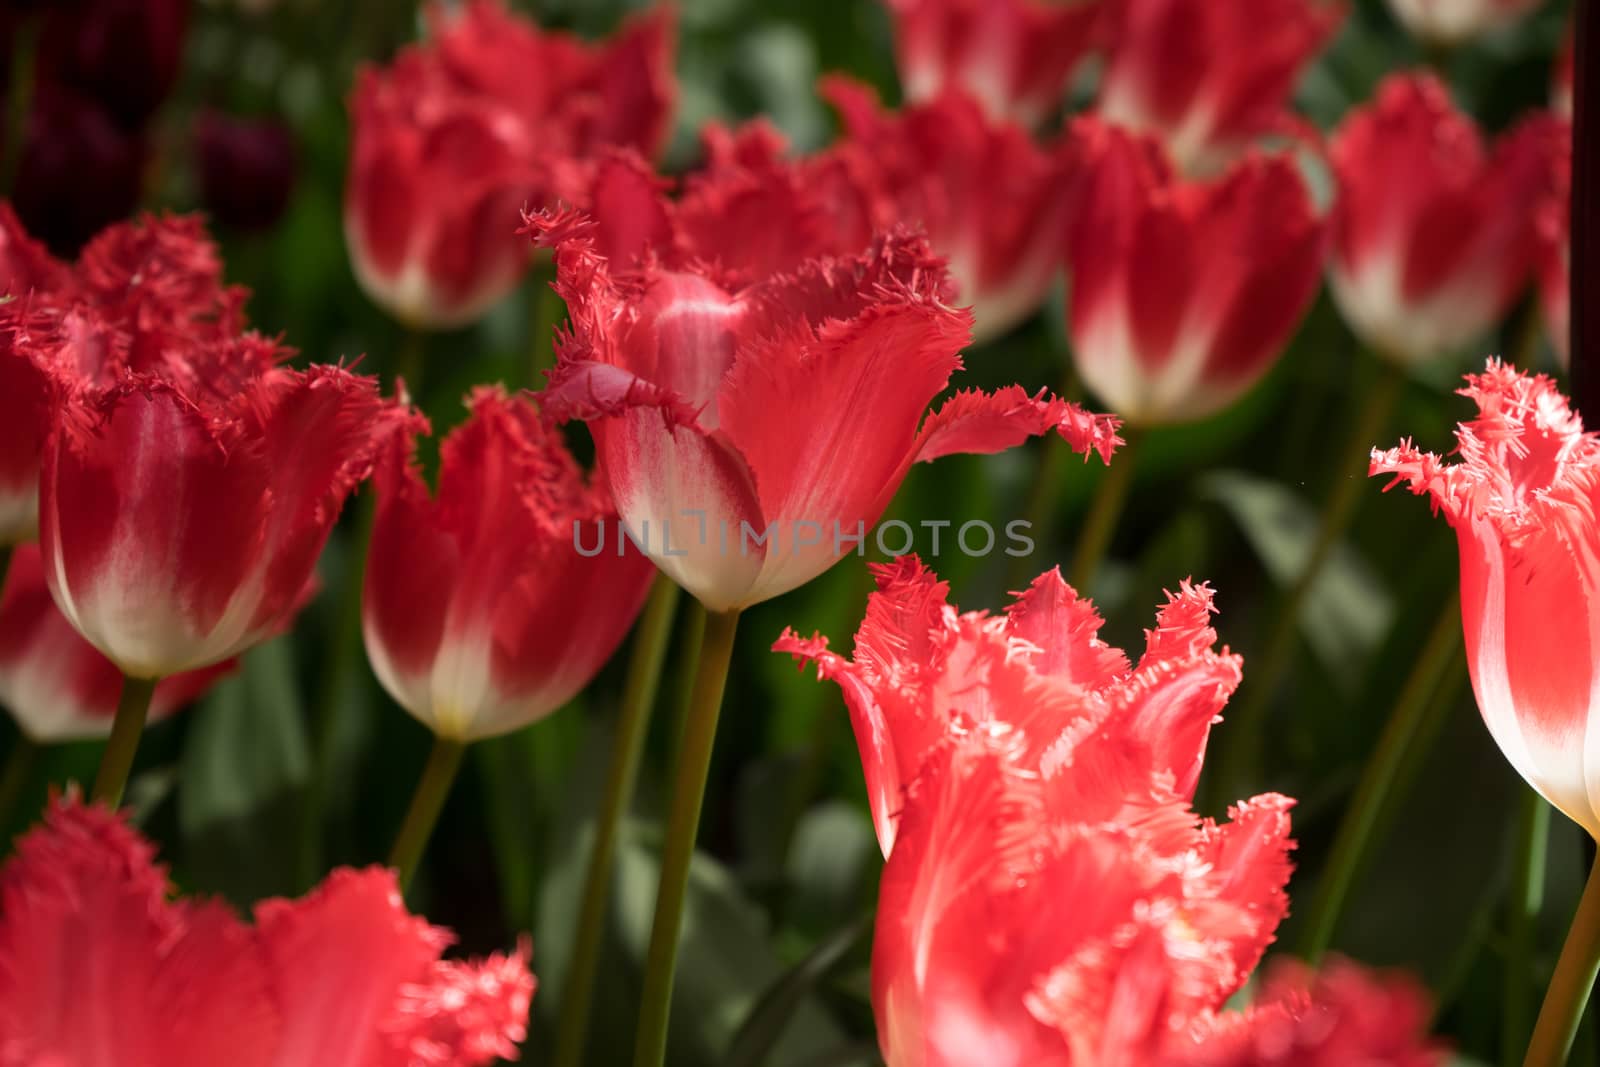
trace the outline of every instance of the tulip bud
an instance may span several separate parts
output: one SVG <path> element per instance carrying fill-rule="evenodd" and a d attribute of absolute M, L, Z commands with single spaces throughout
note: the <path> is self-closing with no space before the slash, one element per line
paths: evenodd
<path fill-rule="evenodd" d="M 1089 119 L 1075 124 L 1066 146 L 1080 169 L 1081 190 L 1066 245 L 1071 282 L 1069 327 L 1074 361 L 1088 388 L 1134 425 L 1192 421 L 1221 411 L 1259 381 L 1281 353 L 1320 285 L 1325 228 L 1295 163 L 1285 156 L 1248 155 L 1211 182 L 1189 182 L 1175 174 L 1156 143 Z"/>
<path fill-rule="evenodd" d="M 1060 268 L 1071 184 L 1063 161 L 1037 145 L 1028 131 L 1008 121 L 990 119 L 974 99 L 955 89 L 934 100 L 893 113 L 882 111 L 872 90 L 846 78 L 827 79 L 822 91 L 840 112 L 847 138 L 833 149 L 876 194 L 879 229 L 902 223 L 922 226 L 934 251 L 948 258 L 958 303 L 972 306 L 975 344 L 1007 333 L 1039 308 Z"/>
<path fill-rule="evenodd" d="M 376 471 L 378 507 L 366 574 L 363 617 L 367 651 L 380 681 L 399 704 L 440 736 L 468 742 L 514 730 L 555 711 L 593 678 L 629 630 L 656 574 L 648 559 L 636 551 L 580 553 L 581 539 L 595 537 L 595 528 L 616 521 L 605 485 L 587 483 L 554 428 L 544 425 L 529 402 L 483 387 L 470 399 L 471 415 L 443 443 L 438 499 L 432 500 L 412 460 L 414 443 L 409 432 L 395 435 Z"/>
<path fill-rule="evenodd" d="M 995 117 L 1035 127 L 1057 110 L 1079 65 L 1100 43 L 1110 5 L 1104 0 L 1065 0 L 1053 3 L 1040 0 L 885 0 L 894 20 L 895 48 L 904 95 L 910 103 L 926 102 L 954 89 L 971 94 Z"/>
<path fill-rule="evenodd" d="M 515 235 L 519 210 L 543 206 L 560 193 L 560 175 L 574 160 L 592 157 L 610 145 L 653 153 L 663 136 L 670 92 L 670 24 L 664 15 L 635 20 L 605 44 L 589 46 L 561 33 L 545 33 L 507 11 L 498 0 L 474 0 L 458 9 L 430 8 L 431 40 L 405 50 L 388 69 L 363 69 L 351 98 L 352 140 L 345 201 L 345 230 L 353 267 L 365 291 L 395 316 L 418 327 L 441 328 L 470 323 L 517 284 L 530 261 L 529 250 Z"/>
<path fill-rule="evenodd" d="M 1299 75 L 1337 31 L 1347 12 L 1339 0 L 1129 0 L 1117 8 L 1117 25 L 1097 105 L 1101 118 L 1158 137 L 1183 171 L 1213 175 L 1265 135 L 1290 133 L 1296 124 L 1287 107 Z"/>
<path fill-rule="evenodd" d="M 1471 119 L 1454 108 L 1445 87 L 1430 75 L 1402 75 L 1385 80 L 1372 103 L 1348 116 L 1333 137 L 1329 153 L 1338 185 L 1332 220 L 1331 286 L 1339 308 L 1353 330 L 1380 355 L 1405 363 L 1421 362 L 1464 346 L 1501 320 L 1528 282 L 1537 251 L 1536 210 L 1550 179 L 1545 143 L 1552 120 L 1546 116 L 1527 121 L 1488 150 Z"/>

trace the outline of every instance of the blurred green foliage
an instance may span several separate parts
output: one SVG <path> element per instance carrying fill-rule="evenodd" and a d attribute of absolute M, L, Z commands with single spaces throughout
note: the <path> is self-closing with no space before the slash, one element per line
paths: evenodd
<path fill-rule="evenodd" d="M 675 1064 L 717 1064 L 748 1011 L 806 953 L 871 913 L 879 867 L 853 742 L 838 694 L 766 650 L 784 626 L 825 632 L 846 651 L 870 585 L 861 562 L 851 559 L 808 586 L 750 611 L 742 624 L 693 880 L 673 1033 Z M 324 589 L 292 635 L 248 654 L 243 673 L 147 740 L 134 795 L 182 886 L 238 901 L 303 890 L 333 863 L 373 863 L 383 856 L 426 753 L 427 734 L 384 696 L 339 619 L 352 580 L 358 507 L 351 505 L 322 562 Z M 1266 644 L 1280 590 L 1309 541 L 1350 418 L 1375 372 L 1323 298 L 1268 381 L 1219 419 L 1153 434 L 1142 451 L 1132 501 L 1094 590 L 1113 643 L 1137 648 L 1163 591 L 1191 574 L 1217 586 L 1222 637 L 1247 659 Z M 418 30 L 410 5 L 379 0 L 283 0 L 260 16 L 219 1 L 197 7 L 182 86 L 163 115 L 154 207 L 195 208 L 186 131 L 201 105 L 285 118 L 300 145 L 300 177 L 287 216 L 266 234 L 222 233 L 230 278 L 254 289 L 253 320 L 311 357 L 392 369 L 402 336 L 353 283 L 340 229 L 347 123 L 343 103 L 357 61 L 383 58 Z M 1523 787 L 1482 730 L 1458 664 L 1442 693 L 1441 726 L 1404 768 L 1405 801 L 1353 896 L 1335 947 L 1371 962 L 1415 967 L 1440 995 L 1439 1028 L 1478 1062 L 1497 1058 L 1509 851 Z M 1373 486 L 1307 613 L 1289 679 L 1272 701 L 1251 786 L 1295 795 L 1299 869 L 1291 893 L 1307 899 L 1343 805 L 1410 665 L 1456 581 L 1453 536 L 1420 502 Z M 525 1062 L 540 1064 L 559 999 L 586 845 L 621 686 L 615 662 L 582 699 L 547 721 L 473 750 L 420 873 L 413 901 L 473 950 L 503 946 L 531 927 L 542 985 Z M 897 98 L 887 20 L 876 1 L 682 0 L 678 114 L 668 167 L 691 164 L 701 123 L 767 113 L 803 148 L 828 138 L 832 120 L 811 89 L 819 72 L 846 70 Z M 1341 36 L 1304 81 L 1298 105 L 1325 130 L 1389 72 L 1430 60 L 1442 65 L 1461 101 L 1494 129 L 1547 100 L 1550 61 L 1567 22 L 1568 3 L 1550 3 L 1516 29 L 1447 57 L 1425 57 L 1375 0 L 1360 0 Z M 673 738 L 669 676 L 633 818 L 625 827 L 590 1063 L 626 1062 L 655 882 L 656 838 Z M 766 1062 L 780 1067 L 874 1062 L 865 941 L 845 939 L 830 967 L 793 974 L 785 993 L 798 1008 Z M 427 338 L 422 401 L 441 433 L 460 417 L 459 399 L 474 382 L 530 385 L 536 279 L 471 329 Z M 956 457 L 915 471 L 893 508 L 906 519 L 1020 516 L 1040 450 L 1031 446 L 991 458 Z M 970 357 L 961 385 L 1055 387 L 1066 381 L 1058 296 L 1045 315 Z M 1511 329 L 1451 363 L 1427 368 L 1409 382 L 1383 442 L 1405 434 L 1441 450 L 1466 403 L 1450 394 L 1461 370 L 1512 344 Z M 1538 945 L 1541 974 L 1551 965 L 1586 869 L 1580 832 L 1559 818 L 1551 834 L 1548 894 Z M 933 562 L 962 607 L 999 609 L 1017 578 L 1006 561 L 946 553 Z M 1055 543 L 1040 545 L 1029 574 L 1063 561 L 1101 467 L 1071 465 Z M 611 0 L 555 0 L 524 6 L 546 23 L 596 35 L 613 26 L 626 6 Z M 93 745 L 48 752 L 27 803 L 41 803 L 47 782 L 87 777 Z M 1594 1033 L 1585 1034 L 1574 1062 L 1596 1064 Z M 1225 721 L 1213 736 L 1214 752 L 1233 742 Z"/>

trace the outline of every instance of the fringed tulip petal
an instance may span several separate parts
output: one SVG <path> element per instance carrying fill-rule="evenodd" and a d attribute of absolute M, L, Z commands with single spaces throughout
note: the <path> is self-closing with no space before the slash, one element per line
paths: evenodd
<path fill-rule="evenodd" d="M 43 825 L 18 839 L 16 854 L 0 874 L 0 1064 L 108 1067 L 143 1064 L 201 1067 L 223 1062 L 245 1067 L 273 1067 L 272 1047 L 280 1019 L 272 1001 L 268 973 L 248 930 L 220 904 L 169 903 L 166 877 L 153 863 L 151 848 L 111 813 L 69 799 L 51 806 Z"/>
<path fill-rule="evenodd" d="M 1600 624 L 1592 607 L 1600 593 L 1600 559 L 1594 522 L 1600 446 L 1548 377 L 1524 375 L 1495 360 L 1483 374 L 1469 376 L 1464 393 L 1478 405 L 1478 417 L 1457 427 L 1458 464 L 1406 444 L 1388 451 L 1373 451 L 1372 474 L 1388 473 L 1418 494 L 1427 494 L 1456 530 L 1460 549 L 1462 609 L 1469 663 L 1478 704 L 1492 735 L 1516 770 L 1546 798 L 1592 834 L 1600 834 L 1600 729 L 1595 729 L 1596 655 Z"/>
<path fill-rule="evenodd" d="M 394 435 L 378 473 L 379 508 L 370 551 L 363 613 L 367 647 L 378 677 L 399 703 L 441 736 L 470 740 L 507 732 L 552 712 L 592 678 L 620 642 L 643 603 L 653 571 L 646 557 L 604 544 L 614 516 L 601 502 L 601 488 L 589 485 L 553 429 L 542 421 L 532 404 L 485 386 L 470 396 L 471 415 L 442 444 L 439 497 L 434 502 L 412 461 L 414 442 L 409 432 Z"/>
<path fill-rule="evenodd" d="M 597 171 L 628 202 L 630 221 L 617 229 L 573 211 L 530 214 L 524 231 L 556 253 L 559 290 L 572 316 L 540 405 L 550 419 L 589 421 L 603 470 L 624 525 L 659 567 L 714 611 L 742 608 L 783 593 L 820 574 L 866 537 L 914 461 L 962 451 L 992 452 L 1053 429 L 1078 449 L 1108 455 L 1117 443 L 1115 421 L 1051 398 L 1011 389 L 992 395 L 964 394 L 927 419 L 927 407 L 961 365 L 959 351 L 971 333 L 971 315 L 952 307 L 949 274 L 924 240 L 900 228 L 859 245 L 859 211 L 831 217 L 810 178 L 842 180 L 847 167 L 782 158 L 782 142 L 760 125 L 711 136 L 709 168 L 689 179 L 684 198 L 674 203 L 623 160 Z M 745 220 L 758 231 L 790 233 L 770 246 L 738 240 L 741 213 L 703 209 L 749 196 L 772 203 Z M 607 247 L 625 257 L 615 264 L 601 251 Z M 648 195 L 656 196 L 656 211 L 643 211 Z"/>
<path fill-rule="evenodd" d="M 776 647 L 811 662 L 841 685 L 856 724 L 875 817 L 886 854 L 873 955 L 873 1001 L 883 1055 L 890 1067 L 966 1067 L 976 1061 L 1008 1067 L 1183 1065 L 1237 1020 L 1242 1034 L 1261 1019 L 1314 1034 L 1310 1005 L 1266 1006 L 1247 1016 L 1225 1015 L 1223 1005 L 1245 985 L 1288 908 L 1290 799 L 1270 793 L 1234 807 L 1223 825 L 1196 817 L 1189 803 L 1209 727 L 1239 679 L 1238 658 L 1217 650 L 1210 588 L 1186 582 L 1164 607 L 1137 668 L 1098 639 L 1099 616 L 1052 572 L 1038 578 L 1004 617 L 958 612 L 947 603 L 947 588 L 913 558 L 881 567 L 851 662 L 787 631 Z M 1365 1049 L 1424 1050 L 1410 1025 L 1402 1035 L 1363 1033 L 1344 1048 L 1356 1063 Z"/>

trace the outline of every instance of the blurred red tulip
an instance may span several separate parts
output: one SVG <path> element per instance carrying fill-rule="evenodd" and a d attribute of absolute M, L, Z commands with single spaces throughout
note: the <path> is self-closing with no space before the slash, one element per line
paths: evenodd
<path fill-rule="evenodd" d="M 38 549 L 30 544 L 15 550 L 0 599 L 0 705 L 12 714 L 24 735 L 37 742 L 48 743 L 109 736 L 122 685 L 122 673 L 72 628 L 56 607 L 47 588 Z M 189 704 L 235 668 L 235 661 L 228 660 L 208 668 L 164 679 L 156 689 L 148 716 L 153 723 Z"/>
<path fill-rule="evenodd" d="M 1208 1029 L 1255 1033 L 1301 1023 L 1308 1048 L 1329 1011 L 1320 995 L 1299 1003 L 1275 990 L 1259 1012 L 1262 1025 L 1217 1014 L 1249 977 L 1287 908 L 1289 799 L 1271 793 L 1237 805 L 1224 825 L 1197 817 L 1189 807 L 1212 725 L 1241 678 L 1239 657 L 1215 650 L 1211 590 L 1187 583 L 1162 609 L 1137 666 L 1098 638 L 1100 616 L 1052 571 L 1038 578 L 1004 616 L 957 612 L 943 583 L 911 557 L 877 568 L 878 586 L 856 638 L 853 663 L 827 650 L 826 639 L 786 632 L 776 644 L 839 683 L 852 716 L 886 864 L 881 885 L 871 973 L 880 1044 L 889 1067 L 1051 1067 L 1189 1064 Z M 1385 1014 L 1407 1029 L 1338 1044 L 1344 1050 L 1417 1049 L 1422 1019 L 1396 1009 Z M 1437 1059 L 1394 1060 L 1398 1067 Z"/>
<path fill-rule="evenodd" d="M 368 653 L 378 677 L 394 699 L 439 735 L 467 742 L 517 729 L 556 710 L 592 679 L 624 637 L 642 605 L 656 569 L 638 552 L 579 555 L 580 527 L 615 522 L 606 487 L 586 482 L 555 430 L 542 422 L 532 404 L 485 386 L 470 398 L 471 416 L 443 441 L 438 499 L 433 501 L 413 461 L 414 443 L 409 433 L 397 435 L 375 472 L 378 508 L 365 579 L 364 624 Z"/>
<path fill-rule="evenodd" d="M 972 306 L 976 344 L 1004 334 L 1038 309 L 1060 269 L 1068 200 L 1068 177 L 1062 160 L 1038 146 L 1026 130 L 1005 120 L 990 120 L 975 100 L 957 90 L 894 114 L 883 110 L 871 88 L 839 76 L 825 80 L 822 92 L 840 112 L 847 137 L 831 152 L 851 155 L 853 169 L 877 195 L 877 219 L 880 230 L 901 222 L 924 227 L 934 251 L 948 259 L 959 303 Z"/>
<path fill-rule="evenodd" d="M 1570 27 L 1560 47 L 1552 72 L 1551 101 L 1552 109 L 1559 115 L 1570 118 L 1573 114 L 1574 70 L 1574 57 L 1575 39 L 1573 31 Z"/>
<path fill-rule="evenodd" d="M 1070 82 L 1083 60 L 1099 45 L 1110 5 L 1104 0 L 886 0 L 894 21 L 895 47 L 904 97 L 912 103 L 928 101 L 954 88 L 972 94 L 994 116 L 1033 126 L 1048 118 L 1062 102 Z"/>
<path fill-rule="evenodd" d="M 541 402 L 548 416 L 588 421 L 620 515 L 662 570 L 716 612 L 751 605 L 808 582 L 861 543 L 914 462 L 957 452 L 990 453 L 1053 429 L 1083 453 L 1095 448 L 1109 462 L 1117 422 L 1015 386 L 992 394 L 960 393 L 927 419 L 923 415 L 957 369 L 970 332 L 970 315 L 949 307 L 949 277 L 923 241 L 902 234 L 879 239 L 859 255 L 813 257 L 786 274 L 724 269 L 720 263 L 741 261 L 747 250 L 734 243 L 682 257 L 673 250 L 697 247 L 691 227 L 662 203 L 653 218 L 672 235 L 663 256 L 614 265 L 595 250 L 596 225 L 573 213 L 547 213 L 528 219 L 536 239 L 557 249 L 559 286 L 573 319 Z M 731 213 L 718 213 L 714 233 L 736 236 Z M 630 217 L 640 217 L 649 201 L 632 194 Z"/>
<path fill-rule="evenodd" d="M 1400 974 L 1373 974 L 1346 960 L 1335 960 L 1316 973 L 1297 961 L 1281 958 L 1273 961 L 1248 1011 L 1220 1015 L 1200 1023 L 1193 1048 L 1180 1047 L 1161 1062 L 1161 1067 L 1439 1067 L 1449 1061 L 1442 1045 L 1424 1040 L 1431 1010 L 1427 993 L 1410 977 Z"/>
<path fill-rule="evenodd" d="M 296 147 L 288 128 L 274 119 L 239 119 L 209 110 L 197 118 L 194 129 L 194 146 L 202 204 L 221 225 L 249 230 L 265 229 L 276 223 L 286 210 L 296 180 Z"/>
<path fill-rule="evenodd" d="M 1462 610 L 1468 661 L 1479 708 L 1492 735 L 1511 764 L 1539 793 L 1594 836 L 1600 837 L 1600 765 L 1593 752 L 1593 695 L 1600 668 L 1591 654 L 1593 607 L 1600 597 L 1594 560 L 1600 551 L 1600 530 L 1595 525 L 1600 446 L 1550 378 L 1523 374 L 1493 359 L 1483 374 L 1469 376 L 1463 393 L 1477 403 L 1478 417 L 1457 427 L 1456 440 L 1461 462 L 1453 465 L 1404 441 L 1397 449 L 1373 452 L 1371 474 L 1390 474 L 1441 510 L 1457 533 L 1460 552 Z"/>
<path fill-rule="evenodd" d="M 1569 360 L 1571 337 L 1570 297 L 1571 237 L 1572 129 L 1570 123 L 1549 123 L 1549 136 L 1545 141 L 1549 171 L 1549 183 L 1538 209 L 1537 228 L 1539 243 L 1537 270 L 1540 293 L 1548 336 L 1560 364 L 1565 368 Z"/>
<path fill-rule="evenodd" d="M 406 912 L 392 870 L 340 868 L 300 901 L 272 900 L 256 905 L 253 929 L 221 903 L 173 898 L 164 870 L 154 864 L 152 846 L 107 810 L 68 799 L 52 804 L 41 825 L 19 838 L 0 878 L 0 1050 L 5 1063 L 109 1067 L 113 1064 L 258 1067 L 412 1067 L 421 1064 L 473 1067 L 516 1056 L 536 984 L 528 969 L 529 947 L 475 961 L 442 961 L 451 933 Z M 103 981 L 110 965 L 116 980 Z"/>
<path fill-rule="evenodd" d="M 1288 111 L 1290 98 L 1303 70 L 1336 33 L 1348 11 L 1342 0 L 1235 0 L 1226 4 L 1207 0 L 1125 0 L 1115 11 L 1113 41 L 1097 107 L 1102 118 L 1159 137 L 1182 169 L 1191 173 L 1214 174 L 1265 135 L 1289 133 L 1298 124 Z"/>
<path fill-rule="evenodd" d="M 1390 10 L 1416 36 L 1436 45 L 1451 46 L 1493 30 L 1509 26 L 1540 5 L 1543 0 L 1388 0 Z"/>
<path fill-rule="evenodd" d="M 563 34 L 545 32 L 507 11 L 498 0 L 474 0 L 458 9 L 430 7 L 431 41 L 405 50 L 388 69 L 363 69 L 352 97 L 352 144 L 345 205 L 345 228 L 354 270 L 369 295 L 397 317 L 416 326 L 445 327 L 469 323 L 517 283 L 529 263 L 528 248 L 515 235 L 519 210 L 554 202 L 564 166 L 614 144 L 653 154 L 664 135 L 671 97 L 672 22 L 664 13 L 636 20 L 603 45 L 589 46 Z"/>
<path fill-rule="evenodd" d="M 74 255 L 93 234 L 131 213 L 141 197 L 147 148 L 142 132 L 123 132 L 98 103 L 68 89 L 46 84 L 38 87 L 27 124 L 27 133 L 19 161 L 13 196 L 15 210 L 29 231 L 60 255 Z"/>
<path fill-rule="evenodd" d="M 1073 124 L 1066 147 L 1080 170 L 1082 186 L 1066 245 L 1071 279 L 1070 330 L 1074 362 L 1089 389 L 1134 425 L 1196 420 L 1224 409 L 1254 385 L 1278 358 L 1320 286 L 1325 228 L 1295 163 L 1283 156 L 1246 155 L 1215 182 L 1187 182 L 1173 172 L 1157 143 L 1089 118 Z"/>
<path fill-rule="evenodd" d="M 1501 319 L 1528 282 L 1538 246 L 1534 211 L 1550 178 L 1543 145 L 1555 120 L 1546 115 L 1529 120 L 1487 150 L 1473 121 L 1454 107 L 1444 86 L 1431 75 L 1399 75 L 1384 81 L 1372 103 L 1348 116 L 1333 137 L 1330 154 L 1338 186 L 1332 221 L 1333 240 L 1331 278 L 1334 295 L 1349 326 L 1380 355 L 1411 364 L 1466 345 Z"/>

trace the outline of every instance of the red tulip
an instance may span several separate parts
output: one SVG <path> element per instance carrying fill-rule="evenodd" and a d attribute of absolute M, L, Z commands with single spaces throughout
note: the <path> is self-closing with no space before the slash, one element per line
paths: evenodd
<path fill-rule="evenodd" d="M 817 663 L 821 674 L 839 682 L 852 715 L 887 864 L 882 881 L 873 958 L 873 998 L 883 1053 L 891 1067 L 1045 1067 L 1075 1064 L 1144 1064 L 1193 1017 L 1216 1009 L 1246 981 L 1287 907 L 1289 799 L 1269 794 L 1235 807 L 1228 825 L 1198 819 L 1189 808 L 1211 725 L 1241 678 L 1239 658 L 1214 649 L 1210 590 L 1188 585 L 1164 607 L 1137 667 L 1098 638 L 1099 616 L 1050 571 L 1003 616 L 959 612 L 947 603 L 947 587 L 911 557 L 883 566 L 850 662 L 826 650 L 826 640 L 786 633 L 775 647 Z"/>
<path fill-rule="evenodd" d="M 1108 7 L 1106 0 L 1069 0 L 1055 4 L 1041 0 L 885 0 L 894 18 L 895 49 L 905 98 L 914 103 L 932 100 L 950 89 L 962 89 L 977 98 L 993 116 L 1035 126 L 1047 118 L 1062 102 L 1073 75 L 1100 40 Z"/>
<path fill-rule="evenodd" d="M 38 536 L 38 485 L 41 449 L 48 430 L 50 387 L 48 374 L 29 350 L 33 316 L 27 312 L 33 297 L 19 297 L 12 303 L 0 306 L 0 549 L 29 542 Z"/>
<path fill-rule="evenodd" d="M 1085 382 L 1098 396 L 1135 425 L 1200 419 L 1226 407 L 1254 385 L 1277 359 L 1319 288 L 1325 229 L 1296 166 L 1288 158 L 1251 154 L 1212 183 L 1187 182 L 1173 172 L 1155 143 L 1090 119 L 1075 124 L 1067 146 L 1080 157 L 1083 186 L 1066 247 L 1072 279 L 1070 325 L 1074 360 Z"/>
<path fill-rule="evenodd" d="M 556 710 L 588 682 L 615 650 L 637 616 L 655 571 L 647 558 L 635 552 L 580 555 L 580 528 L 614 520 L 606 487 L 587 483 L 554 429 L 543 424 L 530 403 L 484 387 L 470 398 L 471 416 L 443 441 L 438 500 L 433 500 L 413 461 L 414 443 L 409 434 L 398 434 L 374 475 L 379 501 L 365 581 L 364 620 L 367 649 L 377 675 L 393 698 L 440 736 L 472 741 L 519 728 Z"/>
<path fill-rule="evenodd" d="M 76 387 L 111 385 L 123 371 L 176 362 L 189 347 L 238 330 L 244 293 L 223 287 L 220 262 L 197 220 L 180 218 L 148 219 L 110 227 L 89 244 L 73 269 L 57 262 L 24 234 L 14 217 L 0 208 L 0 268 L 9 271 L 19 298 L 0 306 L 0 545 L 28 542 L 37 536 L 37 490 L 41 454 L 48 429 L 52 375 Z"/>
<path fill-rule="evenodd" d="M 1600 836 L 1600 766 L 1584 738 L 1600 738 L 1592 728 L 1593 694 L 1600 666 L 1590 654 L 1600 577 L 1592 564 L 1600 550 L 1600 533 L 1595 524 L 1600 445 L 1549 378 L 1524 375 L 1493 359 L 1484 374 L 1469 376 L 1463 393 L 1478 405 L 1478 418 L 1457 427 L 1456 438 L 1461 461 L 1453 465 L 1404 441 L 1399 448 L 1373 452 L 1371 472 L 1391 474 L 1415 493 L 1427 494 L 1457 532 L 1460 552 L 1462 610 L 1469 666 L 1478 705 L 1492 736 L 1515 769 L 1548 800 L 1593 835 Z"/>
<path fill-rule="evenodd" d="M 1547 137 L 1547 117 L 1527 122 L 1487 151 L 1471 119 L 1455 109 L 1444 86 L 1431 75 L 1402 75 L 1383 82 L 1373 103 L 1347 117 L 1333 138 L 1330 152 L 1338 189 L 1332 220 L 1333 246 L 1331 278 L 1335 299 L 1353 330 L 1383 356 L 1415 363 L 1466 345 L 1498 321 L 1526 286 L 1537 248 L 1532 208 L 1549 177 L 1541 142 Z"/>
<path fill-rule="evenodd" d="M 879 228 L 903 221 L 924 227 L 934 251 L 948 258 L 959 303 L 972 305 L 977 343 L 1002 335 L 1038 309 L 1058 271 L 1068 204 L 1066 169 L 1060 160 L 1038 146 L 1026 130 L 1007 121 L 989 119 L 974 99 L 956 90 L 898 113 L 883 112 L 872 90 L 847 78 L 830 78 L 822 90 L 839 111 L 848 137 L 832 152 L 852 156 L 854 168 L 879 195 Z"/>
<path fill-rule="evenodd" d="M 1159 137 L 1182 169 L 1195 173 L 1216 173 L 1264 135 L 1289 132 L 1296 125 L 1287 108 L 1300 73 L 1336 33 L 1348 10 L 1340 0 L 1236 0 L 1227 4 L 1203 0 L 1125 0 L 1120 9 L 1097 108 L 1104 119 Z"/>
<path fill-rule="evenodd" d="M 1573 100 L 1575 75 L 1574 62 L 1575 39 L 1573 30 L 1569 28 L 1558 52 L 1552 72 L 1551 99 L 1551 108 L 1559 115 L 1569 118 L 1573 115 Z"/>
<path fill-rule="evenodd" d="M 245 1067 L 414 1067 L 419 1064 L 472 1067 L 515 1056 L 535 988 L 526 943 L 516 953 L 470 962 L 440 961 L 451 935 L 406 912 L 391 870 L 335 870 L 314 893 L 298 901 L 274 900 L 257 905 L 253 929 L 220 903 L 172 899 L 164 871 L 153 863 L 153 848 L 112 813 L 67 799 L 52 805 L 42 825 L 20 838 L 0 876 L 0 1063 L 97 1067 L 140 1064 L 200 1067 L 222 1063 Z"/>
<path fill-rule="evenodd" d="M 686 258 L 676 250 L 696 247 L 664 204 L 654 216 L 673 236 L 661 254 L 620 269 L 594 250 L 596 227 L 573 213 L 529 217 L 536 238 L 557 248 L 559 286 L 573 319 L 542 402 L 547 415 L 588 420 L 620 516 L 658 566 L 715 612 L 758 603 L 807 582 L 862 543 L 913 462 L 956 452 L 992 453 L 1053 429 L 1083 452 L 1096 448 L 1106 460 L 1117 443 L 1114 421 L 1015 386 L 992 394 L 962 393 L 924 420 L 929 404 L 946 386 L 970 333 L 970 315 L 947 306 L 948 276 L 921 240 L 902 235 L 877 240 L 862 255 L 812 258 L 786 274 L 724 269 L 715 246 Z M 747 257 L 737 241 L 725 245 L 728 263 Z M 629 217 L 638 217 L 645 202 L 635 196 Z M 714 232 L 734 238 L 739 231 L 726 224 Z"/>
<path fill-rule="evenodd" d="M 346 234 L 356 275 L 372 298 L 413 325 L 439 327 L 469 323 L 516 284 L 530 261 L 526 245 L 515 237 L 519 209 L 553 201 L 565 166 L 614 144 L 653 153 L 664 135 L 670 99 L 671 23 L 665 14 L 636 20 L 603 46 L 589 47 L 564 34 L 544 33 L 494 0 L 474 0 L 453 14 L 440 5 L 430 9 L 431 42 L 405 50 L 388 70 L 364 69 L 351 100 L 353 139 L 345 205 Z"/>
<path fill-rule="evenodd" d="M 1539 241 L 1537 275 L 1547 333 L 1561 365 L 1565 368 L 1570 356 L 1571 328 L 1570 305 L 1571 236 L 1572 128 L 1568 122 L 1552 122 L 1546 127 L 1551 135 L 1545 140 L 1549 180 L 1545 195 L 1538 207 L 1536 222 Z"/>
<path fill-rule="evenodd" d="M 109 736 L 122 685 L 122 673 L 76 631 L 55 606 L 48 591 L 37 548 L 30 545 L 15 550 L 0 599 L 0 706 L 10 711 L 24 734 L 36 742 L 47 743 Z M 155 690 L 149 714 L 151 722 L 165 718 L 202 695 L 208 688 L 235 668 L 232 660 L 162 680 Z"/>
<path fill-rule="evenodd" d="M 1451 46 L 1493 30 L 1509 26 L 1537 7 L 1543 0 L 1389 0 L 1389 8 L 1413 34 L 1434 44 Z"/>
<path fill-rule="evenodd" d="M 1193 1048 L 1181 1046 L 1160 1062 L 1162 1067 L 1398 1067 L 1439 1067 L 1449 1061 L 1442 1045 L 1424 1039 L 1431 1011 L 1426 992 L 1408 975 L 1371 973 L 1348 961 L 1336 960 L 1316 974 L 1295 960 L 1275 960 L 1248 1011 L 1217 1016 L 1199 1024 Z"/>

